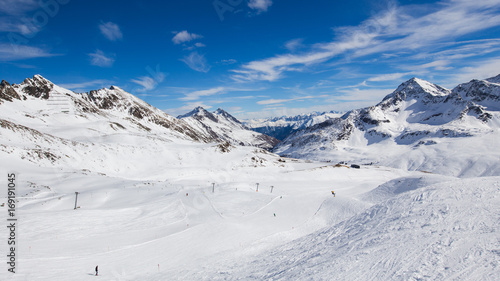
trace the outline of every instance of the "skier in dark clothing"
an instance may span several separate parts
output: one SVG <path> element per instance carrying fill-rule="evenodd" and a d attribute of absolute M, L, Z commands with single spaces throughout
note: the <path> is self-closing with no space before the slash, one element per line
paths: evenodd
<path fill-rule="evenodd" d="M 95 275 L 98 276 L 98 266 L 95 267 L 95 273 L 96 271 Z"/>

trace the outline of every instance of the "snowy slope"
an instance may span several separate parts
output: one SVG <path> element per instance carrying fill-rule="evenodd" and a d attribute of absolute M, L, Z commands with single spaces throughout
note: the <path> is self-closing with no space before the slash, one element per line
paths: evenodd
<path fill-rule="evenodd" d="M 257 119 L 245 120 L 243 123 L 248 127 L 255 131 L 274 137 L 280 140 L 284 140 L 290 134 L 297 130 L 309 127 L 335 117 L 339 117 L 343 114 L 336 112 L 325 112 L 321 113 L 317 112 L 293 116 L 286 116 L 262 119 Z"/>
<path fill-rule="evenodd" d="M 500 177 L 449 181 L 427 186 L 410 185 L 410 190 L 392 194 L 390 198 L 343 222 L 292 242 L 261 255 L 231 265 L 222 271 L 196 275 L 205 280 L 497 280 L 500 273 L 498 234 L 500 230 Z M 385 188 L 377 188 L 370 193 L 384 192 L 387 196 Z M 398 179 L 405 185 L 408 181 Z"/>
<path fill-rule="evenodd" d="M 482 175 L 496 175 L 499 170 L 500 153 L 498 149 L 491 149 L 499 135 L 500 113 L 497 109 L 500 85 L 483 80 L 474 80 L 469 83 L 459 85 L 451 91 L 417 78 L 414 78 L 402 84 L 392 93 L 375 106 L 351 111 L 340 118 L 332 119 L 294 133 L 276 147 L 273 151 L 281 155 L 301 158 L 334 161 L 353 161 L 367 163 L 375 163 L 413 170 L 425 170 L 453 175 L 473 176 Z M 443 167 L 440 162 L 454 167 Z"/>
<path fill-rule="evenodd" d="M 221 142 L 228 142 L 235 145 L 254 146 L 266 149 L 272 149 L 279 141 L 272 137 L 256 132 L 250 130 L 237 119 L 225 111 L 219 108 L 215 113 L 211 113 L 201 107 L 197 107 L 192 111 L 184 115 L 177 116 L 178 118 L 186 122 L 196 129 L 202 134 L 211 136 Z"/>

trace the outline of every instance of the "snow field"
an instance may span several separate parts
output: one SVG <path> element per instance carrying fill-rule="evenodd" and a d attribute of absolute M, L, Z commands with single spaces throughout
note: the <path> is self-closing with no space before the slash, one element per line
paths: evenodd
<path fill-rule="evenodd" d="M 187 278 L 199 280 L 497 280 L 500 273 L 499 240 L 498 233 L 500 229 L 500 177 L 449 180 L 451 178 L 419 180 L 413 176 L 408 179 L 397 179 L 386 185 L 372 191 L 372 196 L 381 193 L 384 198 L 390 189 L 396 195 L 342 222 L 278 247 L 262 255 L 249 256 L 237 262 L 217 266 L 207 273 L 196 273 Z M 421 184 L 426 181 L 439 183 L 429 185 Z M 395 184 L 398 180 L 402 185 Z"/>
<path fill-rule="evenodd" d="M 381 183 L 408 173 L 389 169 L 370 167 L 361 169 L 337 168 L 320 163 L 293 162 L 289 160 L 280 167 L 269 163 L 271 157 L 264 167 L 242 166 L 227 170 L 226 163 L 217 162 L 208 173 L 195 165 L 186 165 L 186 173 L 160 180 L 158 176 L 142 180 L 110 176 L 102 171 L 64 169 L 54 178 L 52 169 L 26 165 L 15 159 L 22 182 L 19 193 L 28 195 L 19 197 L 19 272 L 12 280 L 85 280 L 92 277 L 93 268 L 98 264 L 102 277 L 108 280 L 144 280 L 162 278 L 182 280 L 184 275 L 206 271 L 205 266 L 215 261 L 221 263 L 239 257 L 261 253 L 276 246 L 311 233 L 331 223 L 341 221 L 368 207 L 371 203 L 360 203 L 356 196 L 374 188 Z M 232 153 L 222 155 L 217 161 L 232 159 L 236 164 L 249 149 L 238 148 Z M 73 210 L 76 190 L 79 192 L 77 210 Z M 219 179 L 212 194 L 212 181 Z M 338 195 L 334 199 L 330 192 L 333 188 Z M 260 183 L 257 193 L 256 182 Z"/>

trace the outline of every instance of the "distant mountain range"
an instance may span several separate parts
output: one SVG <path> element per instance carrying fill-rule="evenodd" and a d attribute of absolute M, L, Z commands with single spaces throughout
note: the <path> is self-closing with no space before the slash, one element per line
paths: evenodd
<path fill-rule="evenodd" d="M 202 134 L 211 136 L 214 139 L 220 142 L 228 142 L 236 145 L 251 146 L 255 146 L 267 149 L 272 149 L 279 141 L 276 139 L 267 135 L 257 132 L 251 130 L 234 117 L 222 109 L 218 108 L 215 112 L 211 113 L 201 107 L 197 107 L 192 111 L 186 114 L 176 117 L 186 122 L 193 128 Z"/>
<path fill-rule="evenodd" d="M 57 130 L 57 134 L 69 134 L 76 139 L 83 137 L 112 135 L 120 131 L 132 134 L 144 134 L 152 131 L 166 138 L 173 140 L 178 139 L 206 143 L 215 143 L 228 141 L 232 144 L 255 146 L 270 149 L 277 143 L 275 139 L 252 131 L 244 127 L 240 122 L 223 110 L 218 110 L 215 115 L 198 108 L 180 120 L 150 105 L 131 94 L 115 86 L 83 93 L 76 93 L 58 86 L 38 74 L 32 78 L 28 78 L 19 84 L 11 84 L 2 80 L 0 87 L 0 105 L 2 109 L 0 116 L 2 124 L 8 124 L 39 130 L 43 133 L 50 134 Z M 85 120 L 86 126 L 71 126 L 72 123 L 81 124 Z M 65 120 L 53 120 L 56 116 Z"/>
<path fill-rule="evenodd" d="M 332 118 L 338 117 L 343 114 L 339 112 L 332 111 L 328 112 L 316 112 L 292 116 L 286 116 L 263 119 L 255 119 L 244 121 L 245 126 L 253 130 L 273 137 L 279 140 L 283 140 L 295 131 L 306 128 L 325 121 Z"/>

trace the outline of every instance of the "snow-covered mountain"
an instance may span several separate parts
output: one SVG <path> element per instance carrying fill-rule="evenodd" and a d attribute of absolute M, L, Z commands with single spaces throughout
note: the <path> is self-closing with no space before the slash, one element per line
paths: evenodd
<path fill-rule="evenodd" d="M 277 156 L 253 147 L 241 149 L 229 144 L 217 144 L 222 140 L 219 136 L 201 131 L 184 121 L 173 117 L 115 86 L 86 93 L 76 93 L 58 86 L 38 74 L 18 84 L 11 84 L 3 80 L 0 85 L 0 152 L 5 158 L 11 158 L 26 164 L 49 168 L 57 172 L 61 169 L 84 170 L 130 178 L 151 177 L 163 177 L 190 173 L 186 166 L 195 167 L 199 165 L 210 166 L 213 158 L 220 158 L 222 154 L 239 155 L 237 163 L 227 162 L 220 165 L 223 171 L 229 167 L 244 165 L 264 165 L 263 157 L 279 158 Z M 169 169 L 165 169 L 165 163 L 169 163 Z M 221 110 L 220 116 L 224 116 Z"/>
<path fill-rule="evenodd" d="M 3 80 L 0 85 L 0 103 L 1 109 L 0 118 L 26 126 L 30 126 L 49 134 L 56 132 L 72 132 L 73 135 L 88 136 L 97 135 L 101 136 L 113 134 L 119 131 L 126 131 L 130 133 L 146 133 L 154 130 L 167 138 L 180 139 L 203 142 L 212 142 L 217 141 L 210 136 L 200 134 L 186 123 L 173 117 L 115 86 L 109 88 L 92 91 L 88 93 L 76 93 L 58 86 L 38 74 L 31 79 L 27 78 L 20 84 L 11 85 Z M 73 126 L 71 125 L 84 123 L 88 126 Z M 78 134 L 74 134 L 76 130 L 80 130 Z"/>
<path fill-rule="evenodd" d="M 250 130 L 237 119 L 225 111 L 219 108 L 213 113 L 209 112 L 202 107 L 197 107 L 192 111 L 184 115 L 181 115 L 177 117 L 189 124 L 200 132 L 200 134 L 209 135 L 215 139 L 222 142 L 228 142 L 235 145 L 254 146 L 266 149 L 272 149 L 279 141 L 273 137 Z"/>
<path fill-rule="evenodd" d="M 274 137 L 279 140 L 283 140 L 293 132 L 325 121 L 329 119 L 341 116 L 343 114 L 333 111 L 320 113 L 316 112 L 292 116 L 287 116 L 259 119 L 250 119 L 243 122 L 247 127 L 255 131 Z"/>
<path fill-rule="evenodd" d="M 498 163 L 500 159 L 500 152 L 494 151 L 489 153 L 491 146 L 499 135 L 500 119 L 499 104 L 500 84 L 496 83 L 498 77 L 484 80 L 473 80 L 468 83 L 461 84 L 450 90 L 417 78 L 413 78 L 405 82 L 375 106 L 351 111 L 338 118 L 328 120 L 294 133 L 277 146 L 273 151 L 283 156 L 334 161 L 353 161 L 367 163 L 375 163 L 413 170 L 428 170 L 456 175 L 496 174 L 500 169 Z M 461 159 L 461 151 L 470 151 L 474 145 L 474 160 L 471 164 L 470 157 Z M 437 165 L 441 161 L 447 163 L 448 167 Z"/>

